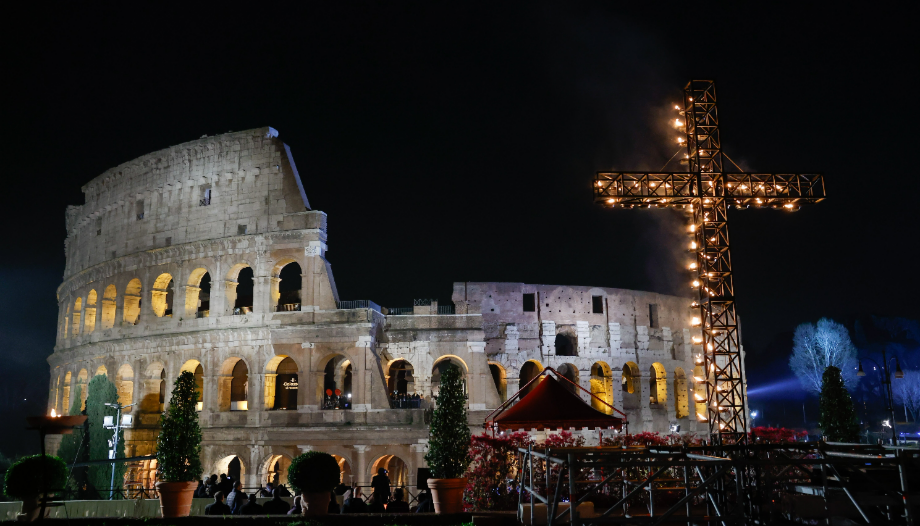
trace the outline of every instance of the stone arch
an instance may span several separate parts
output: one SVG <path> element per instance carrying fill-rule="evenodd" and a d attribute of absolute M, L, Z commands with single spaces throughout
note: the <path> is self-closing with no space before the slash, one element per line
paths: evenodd
<path fill-rule="evenodd" d="M 203 375 L 203 365 L 197 360 L 192 359 L 185 362 L 179 372 L 192 372 L 195 378 L 196 392 L 198 397 L 197 400 L 197 410 L 200 411 L 203 409 L 203 399 L 204 393 L 203 384 L 204 380 Z"/>
<path fill-rule="evenodd" d="M 322 409 L 352 409 L 352 392 L 354 368 L 350 358 L 342 354 L 333 354 L 322 359 L 323 383 L 317 385 L 317 398 Z"/>
<path fill-rule="evenodd" d="M 232 266 L 227 274 L 226 295 L 227 304 L 231 309 L 231 314 L 236 314 L 240 315 L 252 312 L 254 293 L 254 275 L 252 265 L 243 261 Z"/>
<path fill-rule="evenodd" d="M 82 317 L 82 298 L 78 297 L 74 303 L 72 319 L 72 332 L 73 336 L 79 335 L 80 331 L 80 325 Z"/>
<path fill-rule="evenodd" d="M 275 488 L 282 484 L 288 485 L 288 468 L 292 462 L 292 458 L 285 454 L 276 454 L 269 456 L 267 460 L 263 463 L 260 484 L 265 485 L 271 483 Z"/>
<path fill-rule="evenodd" d="M 117 290 L 114 284 L 110 284 L 104 289 L 102 303 L 101 328 L 104 330 L 114 328 L 115 319 Z"/>
<path fill-rule="evenodd" d="M 574 394 L 577 393 L 577 387 L 579 383 L 579 372 L 576 366 L 570 363 L 563 363 L 556 368 L 556 371 L 566 379 L 558 382 L 565 388 Z"/>
<path fill-rule="evenodd" d="M 604 362 L 595 362 L 591 368 L 591 375 L 590 382 L 592 397 L 591 404 L 593 408 L 606 414 L 612 414 L 613 411 L 611 407 L 614 403 L 612 383 L 612 373 L 609 365 Z"/>
<path fill-rule="evenodd" d="M 667 401 L 667 377 L 665 368 L 661 363 L 655 362 L 649 367 L 649 402 L 651 407 L 664 409 Z"/>
<path fill-rule="evenodd" d="M 88 380 L 88 373 L 87 369 L 83 368 L 79 372 L 76 379 L 76 383 L 80 390 L 81 406 L 81 411 L 85 408 L 85 404 L 88 392 L 87 390 Z"/>
<path fill-rule="evenodd" d="M 395 486 L 404 487 L 408 485 L 408 464 L 401 458 L 395 455 L 383 455 L 374 461 L 371 467 L 371 476 L 376 475 L 378 470 L 382 468 L 387 470 L 391 485 Z"/>
<path fill-rule="evenodd" d="M 505 368 L 500 363 L 489 361 L 488 363 L 491 376 L 499 396 L 500 402 L 505 402 L 507 399 L 507 374 Z"/>
<path fill-rule="evenodd" d="M 162 273 L 155 279 L 151 292 L 151 306 L 154 312 L 157 317 L 171 317 L 173 312 L 174 286 L 174 280 L 171 274 L 167 273 Z"/>
<path fill-rule="evenodd" d="M 560 333 L 556 335 L 554 343 L 555 353 L 558 356 L 577 356 L 577 347 L 576 342 L 571 335 L 564 333 Z"/>
<path fill-rule="evenodd" d="M 231 357 L 224 361 L 221 367 L 218 390 L 219 411 L 243 411 L 248 409 L 249 368 L 245 361 L 238 357 Z"/>
<path fill-rule="evenodd" d="M 84 333 L 88 334 L 93 332 L 95 330 L 96 320 L 97 298 L 97 293 L 95 289 L 91 289 L 87 296 L 87 303 L 84 315 Z"/>
<path fill-rule="evenodd" d="M 443 355 L 436 359 L 432 366 L 431 383 L 431 392 L 433 397 L 437 395 L 439 391 L 441 374 L 449 364 L 453 364 L 459 367 L 463 384 L 464 393 L 467 393 L 467 377 L 469 369 L 465 361 L 455 355 Z"/>
<path fill-rule="evenodd" d="M 415 378 L 413 365 L 407 360 L 403 358 L 399 358 L 390 362 L 387 369 L 387 391 L 388 395 L 395 393 L 399 395 L 411 394 L 415 392 Z"/>
<path fill-rule="evenodd" d="M 272 358 L 266 366 L 265 378 L 264 399 L 265 408 L 271 410 L 297 410 L 297 398 L 299 387 L 299 368 L 296 362 L 288 355 L 279 355 Z"/>
<path fill-rule="evenodd" d="M 214 473 L 222 474 L 225 473 L 234 477 L 234 481 L 242 481 L 245 474 L 245 465 L 242 460 L 238 455 L 228 455 L 218 460 L 215 464 L 215 469 Z"/>
<path fill-rule="evenodd" d="M 640 394 L 641 390 L 638 383 L 641 378 L 637 363 L 629 361 L 625 363 L 622 369 L 621 383 L 623 398 L 623 404 L 624 410 L 638 410 L 640 406 Z"/>
<path fill-rule="evenodd" d="M 101 375 L 106 375 L 107 377 L 107 369 L 104 365 L 100 365 L 97 369 L 95 374 L 96 376 Z"/>
<path fill-rule="evenodd" d="M 277 263 L 272 270 L 271 289 L 271 303 L 276 311 L 299 311 L 301 303 L 302 275 L 302 269 L 299 263 L 291 258 L 284 258 Z"/>
<path fill-rule="evenodd" d="M 133 404 L 134 392 L 134 373 L 132 367 L 126 363 L 119 367 L 116 373 L 115 383 L 118 393 L 118 401 L 123 406 L 127 406 Z"/>
<path fill-rule="evenodd" d="M 141 411 L 147 413 L 155 413 L 164 411 L 166 385 L 165 387 L 165 365 L 159 361 L 155 361 L 148 364 L 143 373 L 143 396 L 140 402 Z"/>
<path fill-rule="evenodd" d="M 674 370 L 674 389 L 675 415 L 678 419 L 686 417 L 689 415 L 689 403 L 686 377 L 683 369 L 679 367 Z"/>
<path fill-rule="evenodd" d="M 350 486 L 352 484 L 354 476 L 348 459 L 340 455 L 332 454 L 333 458 L 335 459 L 339 466 L 340 472 L 340 483 L 346 484 Z"/>
<path fill-rule="evenodd" d="M 520 370 L 519 381 L 519 390 L 526 387 L 526 391 L 521 393 L 523 397 L 530 392 L 537 384 L 537 382 L 527 385 L 530 381 L 537 377 L 544 370 L 544 366 L 537 360 L 529 360 L 523 364 Z"/>
<path fill-rule="evenodd" d="M 129 324 L 136 325 L 139 318 L 141 302 L 142 287 L 141 282 L 137 277 L 129 281 L 126 287 L 123 299 L 123 321 Z"/>
<path fill-rule="evenodd" d="M 199 267 L 191 272 L 186 289 L 186 300 L 185 311 L 187 316 L 194 316 L 197 318 L 209 317 L 210 307 L 211 281 L 211 275 L 207 268 Z"/>
<path fill-rule="evenodd" d="M 72 374 L 69 370 L 64 377 L 62 397 L 62 414 L 70 414 L 70 400 L 71 386 Z"/>

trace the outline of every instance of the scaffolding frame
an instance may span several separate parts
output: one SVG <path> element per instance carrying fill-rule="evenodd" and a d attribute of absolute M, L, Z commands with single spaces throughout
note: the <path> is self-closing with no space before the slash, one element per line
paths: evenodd
<path fill-rule="evenodd" d="M 695 377 L 696 383 L 706 385 L 707 415 L 697 415 L 708 420 L 710 435 L 714 442 L 728 445 L 745 443 L 747 435 L 747 409 L 740 333 L 736 311 L 730 248 L 728 209 L 753 207 L 798 210 L 801 205 L 820 202 L 826 197 L 822 174 L 749 173 L 725 171 L 720 133 L 715 84 L 713 80 L 690 80 L 683 90 L 682 116 L 687 150 L 683 161 L 689 170 L 678 172 L 598 172 L 593 185 L 596 203 L 608 207 L 678 208 L 686 211 L 691 219 L 689 230 L 693 238 L 690 248 L 696 255 L 694 283 L 700 298 L 690 306 L 700 312 L 690 325 L 700 328 L 703 337 L 693 343 L 703 348 L 695 354 L 701 357 L 704 375 Z"/>

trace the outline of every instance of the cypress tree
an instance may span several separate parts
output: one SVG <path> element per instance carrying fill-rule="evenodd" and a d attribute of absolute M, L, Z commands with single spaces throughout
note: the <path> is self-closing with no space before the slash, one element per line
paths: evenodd
<path fill-rule="evenodd" d="M 80 429 L 74 429 L 73 433 L 63 435 L 62 442 L 58 451 L 57 455 L 67 464 L 89 460 L 87 442 L 83 435 L 88 435 L 88 426 L 84 424 Z M 72 476 L 68 478 L 67 490 L 72 494 L 79 494 L 86 480 L 86 467 L 78 467 L 68 471 Z M 69 414 L 73 416 L 85 414 L 82 407 L 82 383 L 75 386 L 73 401 Z"/>
<path fill-rule="evenodd" d="M 200 459 L 202 434 L 199 426 L 196 408 L 198 396 L 194 374 L 185 370 L 175 381 L 167 411 L 161 416 L 160 423 L 161 429 L 157 441 L 157 468 L 162 482 L 189 482 L 199 479 L 203 470 Z"/>
<path fill-rule="evenodd" d="M 857 416 L 850 396 L 845 387 L 839 367 L 830 366 L 825 369 L 822 379 L 822 387 L 820 395 L 820 415 L 819 426 L 829 441 L 844 442 L 858 442 L 859 428 Z"/>
<path fill-rule="evenodd" d="M 115 408 L 104 404 L 108 403 L 113 404 L 118 403 L 118 394 L 116 386 L 110 381 L 106 375 L 96 375 L 89 383 L 86 404 L 89 427 L 89 456 L 91 460 L 99 460 L 108 459 L 109 441 L 113 439 L 114 430 L 103 428 L 104 416 L 110 416 L 115 417 L 117 412 Z M 112 470 L 111 465 L 89 466 L 88 473 L 88 482 L 104 497 L 109 494 L 99 490 L 109 490 L 111 483 Z M 120 487 L 123 482 L 125 470 L 125 463 L 116 463 L 114 481 L 116 487 Z M 116 453 L 116 458 L 124 458 L 124 446 L 123 431 L 120 430 L 118 447 Z"/>
<path fill-rule="evenodd" d="M 432 415 L 430 427 L 429 450 L 424 457 L 432 473 L 432 478 L 462 478 L 471 461 L 469 452 L 471 436 L 467 420 L 466 396 L 463 391 L 463 385 L 460 368 L 453 364 L 449 364 L 441 375 L 439 394 L 436 398 L 437 406 Z"/>

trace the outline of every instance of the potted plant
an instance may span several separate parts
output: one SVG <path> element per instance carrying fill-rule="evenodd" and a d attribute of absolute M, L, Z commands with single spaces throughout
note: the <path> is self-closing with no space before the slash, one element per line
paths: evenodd
<path fill-rule="evenodd" d="M 19 520 L 30 522 L 39 519 L 42 497 L 63 490 L 68 477 L 67 467 L 63 460 L 54 456 L 44 456 L 39 454 L 24 457 L 13 464 L 6 472 L 4 492 L 8 496 L 22 501 L 22 507 Z"/>
<path fill-rule="evenodd" d="M 317 451 L 310 451 L 296 457 L 291 463 L 288 469 L 288 480 L 294 492 L 302 494 L 302 504 L 305 516 L 318 516 L 327 514 L 333 488 L 340 482 L 341 476 L 340 467 L 332 455 Z"/>
<path fill-rule="evenodd" d="M 466 482 L 464 476 L 471 460 L 469 452 L 471 437 L 467 421 L 467 406 L 460 369 L 451 363 L 441 374 L 439 394 L 436 398 L 436 407 L 431 418 L 429 438 L 429 449 L 425 457 L 433 478 L 429 478 L 427 482 L 432 492 L 432 498 L 436 513 L 458 513 L 463 511 L 462 497 Z"/>
<path fill-rule="evenodd" d="M 196 408 L 197 396 L 194 373 L 186 371 L 181 374 L 175 382 L 168 409 L 161 417 L 160 423 L 161 427 L 157 442 L 157 465 L 159 481 L 156 485 L 160 498 L 162 517 L 174 517 L 189 516 L 192 501 L 197 484 L 202 472 L 200 456 L 202 434 L 199 426 Z"/>

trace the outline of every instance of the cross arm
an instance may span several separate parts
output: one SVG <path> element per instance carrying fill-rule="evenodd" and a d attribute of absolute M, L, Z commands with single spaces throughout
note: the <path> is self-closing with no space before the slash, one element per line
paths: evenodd
<path fill-rule="evenodd" d="M 708 198 L 724 199 L 737 208 L 762 207 L 797 209 L 802 204 L 819 202 L 825 198 L 824 182 L 822 174 L 728 173 L 706 173 L 698 174 L 686 172 L 597 172 L 594 184 L 595 202 L 607 206 L 622 206 L 628 208 L 637 206 L 682 208 Z"/>

